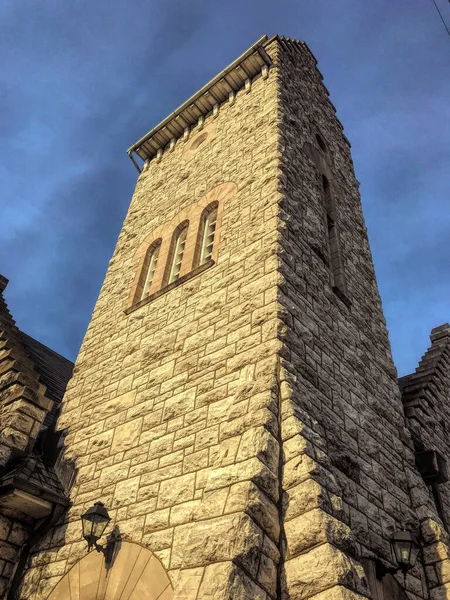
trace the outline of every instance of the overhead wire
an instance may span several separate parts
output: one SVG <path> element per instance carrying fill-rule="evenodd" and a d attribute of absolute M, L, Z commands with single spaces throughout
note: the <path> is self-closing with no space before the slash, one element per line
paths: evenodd
<path fill-rule="evenodd" d="M 450 31 L 448 27 L 438 6 L 435 0 L 432 0 L 440 17 L 443 24 L 450 38 Z M 449 1 L 450 3 L 450 0 Z"/>

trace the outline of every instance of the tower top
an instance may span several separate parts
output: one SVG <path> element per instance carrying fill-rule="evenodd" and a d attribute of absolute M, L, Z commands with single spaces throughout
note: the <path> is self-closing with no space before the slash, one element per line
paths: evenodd
<path fill-rule="evenodd" d="M 224 69 L 185 102 L 128 149 L 127 153 L 131 157 L 134 152 L 144 161 L 153 158 L 159 150 L 165 148 L 174 139 L 178 139 L 183 136 L 186 130 L 196 125 L 200 120 L 213 111 L 215 105 L 219 105 L 228 100 L 231 95 L 235 94 L 246 85 L 246 81 L 251 80 L 260 73 L 263 68 L 269 68 L 272 63 L 272 59 L 265 49 L 273 40 L 278 39 L 281 43 L 290 42 L 306 46 L 304 42 L 274 35 L 269 39 L 267 35 L 263 35 L 239 57 Z"/>

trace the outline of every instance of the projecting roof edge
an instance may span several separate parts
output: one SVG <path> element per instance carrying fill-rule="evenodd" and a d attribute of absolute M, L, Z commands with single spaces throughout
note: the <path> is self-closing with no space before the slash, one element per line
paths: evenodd
<path fill-rule="evenodd" d="M 206 114 L 212 110 L 214 104 L 219 104 L 225 100 L 225 89 L 235 92 L 244 87 L 244 80 L 253 77 L 257 74 L 256 67 L 260 70 L 263 65 L 271 66 L 272 61 L 263 47 L 278 36 L 274 36 L 269 40 L 267 35 L 263 35 L 260 39 L 173 112 L 127 150 L 127 154 L 131 157 L 133 152 L 137 153 L 142 160 L 155 155 L 158 147 L 162 148 L 169 143 L 171 138 L 180 137 L 185 127 L 193 126 L 197 122 L 199 117 Z M 223 84 L 223 89 L 219 90 L 219 84 Z M 220 91 L 222 98 L 216 96 Z M 158 135 L 160 139 L 152 139 Z"/>

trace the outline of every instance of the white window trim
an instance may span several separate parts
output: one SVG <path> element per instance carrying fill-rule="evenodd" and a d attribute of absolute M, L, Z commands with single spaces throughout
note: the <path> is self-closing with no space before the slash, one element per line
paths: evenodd
<path fill-rule="evenodd" d="M 175 245 L 172 258 L 172 262 L 169 276 L 168 280 L 168 284 L 172 283 L 179 278 L 182 264 L 186 241 L 187 236 L 188 226 L 186 225 L 179 231 L 176 238 Z"/>
<path fill-rule="evenodd" d="M 205 263 L 212 258 L 215 239 L 218 211 L 217 205 L 209 211 L 204 220 L 203 225 L 200 259 L 199 266 Z"/>
<path fill-rule="evenodd" d="M 145 282 L 143 288 L 141 299 L 145 298 L 148 295 L 157 265 L 161 244 L 162 243 L 158 243 L 152 248 L 147 270 Z"/>

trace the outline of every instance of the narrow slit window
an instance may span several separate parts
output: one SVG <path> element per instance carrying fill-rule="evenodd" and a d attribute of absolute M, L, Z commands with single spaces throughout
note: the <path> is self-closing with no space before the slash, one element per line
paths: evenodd
<path fill-rule="evenodd" d="M 217 215 L 217 205 L 206 212 L 203 221 L 202 235 L 200 253 L 199 266 L 209 261 L 212 257 L 216 231 Z"/>
<path fill-rule="evenodd" d="M 173 242 L 169 275 L 167 281 L 167 285 L 175 281 L 180 277 L 180 273 L 182 264 L 186 241 L 188 226 L 186 223 L 181 229 L 179 229 Z"/>
<path fill-rule="evenodd" d="M 346 292 L 346 285 L 342 261 L 339 236 L 338 225 L 336 221 L 336 214 L 335 201 L 331 193 L 330 185 L 328 179 L 322 174 L 322 184 L 326 216 L 328 240 L 327 241 L 329 257 L 329 265 L 332 276 L 333 284 L 333 289 L 338 291 L 342 294 Z M 345 302 L 349 302 L 347 298 Z"/>
<path fill-rule="evenodd" d="M 145 298 L 149 293 L 153 279 L 156 269 L 161 245 L 161 241 L 156 242 L 158 243 L 153 244 L 150 248 L 146 256 L 144 270 L 145 274 L 145 278 L 142 290 L 141 299 Z"/>

